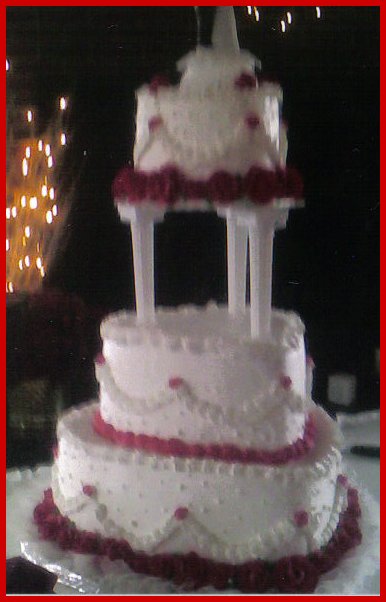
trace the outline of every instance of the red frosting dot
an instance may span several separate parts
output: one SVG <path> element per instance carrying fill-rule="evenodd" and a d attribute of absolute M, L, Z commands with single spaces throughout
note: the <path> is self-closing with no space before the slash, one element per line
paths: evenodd
<path fill-rule="evenodd" d="M 337 483 L 344 487 L 347 487 L 348 483 L 348 481 L 347 476 L 343 475 L 344 474 L 339 474 L 337 478 Z"/>
<path fill-rule="evenodd" d="M 167 76 L 160 74 L 161 75 L 156 75 L 151 81 L 149 85 L 149 89 L 150 93 L 155 94 L 157 93 L 159 88 L 162 87 L 166 87 L 170 86 L 170 82 Z"/>
<path fill-rule="evenodd" d="M 299 527 L 303 527 L 307 525 L 309 520 L 308 513 L 304 510 L 300 510 L 294 513 L 294 520 L 297 526 Z"/>
<path fill-rule="evenodd" d="M 306 363 L 308 367 L 314 368 L 315 366 L 313 359 L 310 355 L 307 355 L 306 359 Z"/>
<path fill-rule="evenodd" d="M 255 129 L 259 126 L 260 122 L 260 120 L 258 116 L 256 114 L 252 113 L 245 117 L 245 122 L 247 126 L 251 129 Z"/>
<path fill-rule="evenodd" d="M 99 365 L 104 365 L 106 362 L 105 358 L 103 354 L 104 353 L 98 353 L 95 359 L 95 362 Z"/>
<path fill-rule="evenodd" d="M 242 89 L 255 88 L 257 83 L 256 77 L 251 73 L 242 72 L 236 79 L 234 83 L 237 88 Z"/>
<path fill-rule="evenodd" d="M 56 460 L 58 457 L 58 445 L 54 445 L 52 449 L 53 455 Z"/>
<path fill-rule="evenodd" d="M 183 384 L 184 382 L 183 378 L 179 377 L 171 377 L 168 383 L 170 388 L 172 389 L 176 389 L 180 388 Z"/>
<path fill-rule="evenodd" d="M 184 507 L 181 507 L 177 508 L 174 514 L 175 518 L 178 520 L 184 520 L 187 516 L 189 512 L 188 508 Z"/>
<path fill-rule="evenodd" d="M 292 380 L 289 376 L 285 375 L 282 375 L 280 379 L 280 383 L 283 388 L 287 390 L 291 388 L 292 384 Z"/>
<path fill-rule="evenodd" d="M 148 122 L 148 125 L 149 129 L 151 132 L 155 130 L 161 126 L 163 122 L 162 118 L 159 116 L 155 116 L 151 118 L 150 118 Z"/>
<path fill-rule="evenodd" d="M 90 497 L 91 497 L 96 494 L 96 489 L 94 486 L 90 485 L 84 485 L 82 489 L 84 494 Z"/>

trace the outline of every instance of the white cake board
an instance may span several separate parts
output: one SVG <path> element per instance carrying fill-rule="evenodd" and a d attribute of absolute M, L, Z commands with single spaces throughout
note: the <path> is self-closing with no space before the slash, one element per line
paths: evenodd
<path fill-rule="evenodd" d="M 122 561 L 111 561 L 105 558 L 63 551 L 55 543 L 39 540 L 37 530 L 32 520 L 33 509 L 42 498 L 44 489 L 50 487 L 51 473 L 51 466 L 41 466 L 33 470 L 12 470 L 7 473 L 7 558 L 21 555 L 35 564 L 43 567 L 57 575 L 58 583 L 69 588 L 76 594 L 128 594 L 132 593 L 147 594 L 177 593 L 179 590 L 172 584 L 162 580 L 133 573 Z M 359 486 L 359 490 L 362 512 L 361 526 L 363 534 L 362 544 L 345 555 L 338 568 L 324 575 L 320 580 L 315 594 L 378 594 L 380 558 L 379 541 L 379 522 L 380 510 L 379 505 L 367 491 Z M 202 593 L 228 595 L 241 594 L 236 590 L 218 591 L 208 586 L 194 593 Z M 351 481 L 355 486 L 355 477 L 346 470 Z M 64 588 L 59 586 L 58 593 L 64 593 Z"/>

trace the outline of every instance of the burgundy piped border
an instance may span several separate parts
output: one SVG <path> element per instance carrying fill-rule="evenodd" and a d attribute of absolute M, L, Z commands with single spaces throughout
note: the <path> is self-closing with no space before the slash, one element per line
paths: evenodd
<path fill-rule="evenodd" d="M 358 519 L 361 515 L 357 490 L 349 488 L 347 492 L 348 507 L 340 516 L 338 526 L 328 544 L 321 549 L 306 556 L 297 555 L 282 558 L 275 562 L 262 561 L 258 559 L 236 565 L 214 561 L 200 557 L 195 553 L 181 554 L 163 554 L 149 555 L 143 552 L 135 552 L 127 541 L 103 537 L 93 532 L 78 530 L 70 519 L 62 515 L 54 502 L 51 488 L 45 491 L 43 501 L 37 505 L 34 511 L 34 518 L 41 539 L 55 541 L 62 549 L 85 554 L 106 555 L 112 560 L 122 560 L 134 571 L 173 581 L 177 585 L 193 590 L 210 585 L 220 590 L 234 587 L 244 593 L 261 593 L 275 590 L 284 593 L 310 593 L 314 591 L 321 575 L 335 568 L 346 551 L 360 544 L 362 537 Z"/>
<path fill-rule="evenodd" d="M 165 456 L 188 458 L 201 458 L 210 459 L 233 463 L 254 463 L 266 465 L 281 465 L 293 460 L 299 460 L 315 445 L 316 427 L 311 413 L 306 420 L 303 435 L 290 445 L 270 451 L 252 448 L 242 448 L 229 444 L 202 444 L 188 443 L 178 438 L 165 439 L 144 434 L 138 434 L 116 430 L 113 426 L 104 421 L 99 411 L 96 411 L 93 418 L 93 427 L 96 433 L 119 446 Z"/>
<path fill-rule="evenodd" d="M 274 199 L 289 198 L 300 201 L 303 193 L 303 184 L 301 176 L 296 169 L 290 167 L 273 170 L 269 170 L 256 166 L 252 166 L 245 176 L 238 176 L 225 171 L 218 171 L 214 173 L 206 180 L 196 180 L 190 179 L 180 170 L 174 166 L 166 166 L 159 171 L 145 172 L 126 166 L 119 171 L 114 180 L 112 189 L 113 197 L 120 203 L 140 204 L 144 202 L 153 202 L 160 205 L 173 206 L 178 200 L 192 200 L 205 199 L 217 205 L 228 205 L 243 198 L 247 198 L 255 204 L 270 204 Z"/>

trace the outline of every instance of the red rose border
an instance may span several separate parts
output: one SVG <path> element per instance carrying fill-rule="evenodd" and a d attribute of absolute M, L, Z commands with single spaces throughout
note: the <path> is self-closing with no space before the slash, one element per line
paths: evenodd
<path fill-rule="evenodd" d="M 274 562 L 255 560 L 236 565 L 205 559 L 195 553 L 181 554 L 160 554 L 152 555 L 134 551 L 126 540 L 103 537 L 95 533 L 77 529 L 74 523 L 60 513 L 54 502 L 51 488 L 45 491 L 43 501 L 37 505 L 34 511 L 34 519 L 41 539 L 55 541 L 61 549 L 79 553 L 106 556 L 111 560 L 122 560 L 135 572 L 169 580 L 187 590 L 195 590 L 209 585 L 219 590 L 234 588 L 244 593 L 262 593 L 272 591 L 278 591 L 284 593 L 312 593 L 322 575 L 336 567 L 344 554 L 361 543 L 362 537 L 358 519 L 361 515 L 357 489 L 347 488 L 348 507 L 340 516 L 338 525 L 328 544 L 321 549 L 306 556 L 298 555 L 284 557 Z"/>
<path fill-rule="evenodd" d="M 118 446 L 169 457 L 210 459 L 230 463 L 235 462 L 243 464 L 261 464 L 270 466 L 286 464 L 291 461 L 297 461 L 304 457 L 314 447 L 317 433 L 314 419 L 311 413 L 307 416 L 304 427 L 303 435 L 291 444 L 274 450 L 266 450 L 254 448 L 242 448 L 235 445 L 214 443 L 205 444 L 189 443 L 177 438 L 166 439 L 144 434 L 137 434 L 133 432 L 120 431 L 104 421 L 99 411 L 96 411 L 93 417 L 93 429 L 97 434 Z"/>
<path fill-rule="evenodd" d="M 252 166 L 244 176 L 235 175 L 225 171 L 214 172 L 207 180 L 194 180 L 187 177 L 181 170 L 174 166 L 166 166 L 159 171 L 145 172 L 126 166 L 119 171 L 114 180 L 112 188 L 112 194 L 117 203 L 140 204 L 144 202 L 151 202 L 165 206 L 172 206 L 178 201 L 195 201 L 204 199 L 216 205 L 229 205 L 240 199 L 248 199 L 256 205 L 264 205 L 272 203 L 276 199 L 292 199 L 299 202 L 302 200 L 303 188 L 302 178 L 295 168 L 290 167 L 268 170 L 258 166 Z"/>

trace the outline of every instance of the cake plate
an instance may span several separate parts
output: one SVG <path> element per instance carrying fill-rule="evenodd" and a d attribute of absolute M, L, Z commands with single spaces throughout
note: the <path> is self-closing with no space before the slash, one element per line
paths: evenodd
<path fill-rule="evenodd" d="M 111 561 L 106 558 L 74 553 L 62 550 L 52 542 L 40 540 L 35 526 L 32 520 L 33 509 L 42 498 L 43 491 L 49 487 L 51 482 L 51 466 L 43 465 L 34 469 L 12 470 L 7 473 L 7 557 L 22 555 L 31 562 L 44 568 L 58 576 L 58 583 L 73 589 L 76 594 L 128 594 L 132 593 L 149 594 L 179 593 L 183 591 L 171 583 L 163 580 L 134 573 L 121 561 Z M 337 568 L 324 575 L 319 582 L 314 594 L 379 594 L 379 571 L 380 561 L 379 538 L 379 504 L 364 488 L 357 485 L 355 475 L 345 468 L 351 483 L 358 488 L 362 510 L 361 526 L 363 534 L 362 544 L 346 554 Z M 210 586 L 196 591 L 195 593 L 230 595 L 241 594 L 235 590 L 218 591 Z"/>

